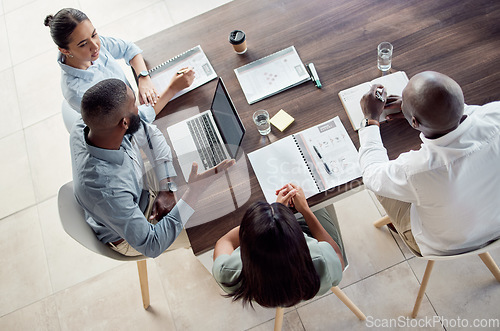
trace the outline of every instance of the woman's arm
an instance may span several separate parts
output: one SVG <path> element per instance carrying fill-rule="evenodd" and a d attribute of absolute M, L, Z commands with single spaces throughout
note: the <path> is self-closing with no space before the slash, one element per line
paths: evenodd
<path fill-rule="evenodd" d="M 234 228 L 227 233 L 217 241 L 215 246 L 213 259 L 215 260 L 218 256 L 225 254 L 230 255 L 234 250 L 240 246 L 239 237 L 239 226 Z"/>
<path fill-rule="evenodd" d="M 138 77 L 139 100 L 141 104 L 151 104 L 155 110 L 156 115 L 160 112 L 172 98 L 175 94 L 185 88 L 189 87 L 192 83 L 194 79 L 194 70 L 191 68 L 182 68 L 187 69 L 180 74 L 175 74 L 166 89 L 160 93 L 158 93 L 154 86 L 150 76 Z M 147 71 L 147 68 L 141 53 L 130 60 L 130 63 L 137 75 L 138 74 L 143 71 Z"/>

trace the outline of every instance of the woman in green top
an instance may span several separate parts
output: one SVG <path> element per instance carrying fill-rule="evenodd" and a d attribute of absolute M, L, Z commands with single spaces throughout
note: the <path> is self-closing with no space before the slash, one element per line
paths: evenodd
<path fill-rule="evenodd" d="M 240 226 L 233 229 L 217 241 L 214 252 L 214 260 L 213 273 L 214 277 L 225 292 L 236 301 L 242 299 L 244 305 L 253 301 L 265 307 L 290 307 L 300 302 L 325 293 L 340 282 L 346 263 L 341 237 L 337 227 L 323 208 L 313 214 L 308 205 L 302 189 L 294 184 L 287 184 L 277 192 L 277 203 L 259 202 L 252 204 L 246 212 Z M 302 215 L 301 219 L 296 219 L 289 206 L 294 206 Z"/>

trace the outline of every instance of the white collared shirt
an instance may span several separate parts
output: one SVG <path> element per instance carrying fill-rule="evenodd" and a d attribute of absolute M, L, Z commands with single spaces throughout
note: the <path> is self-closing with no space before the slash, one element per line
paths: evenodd
<path fill-rule="evenodd" d="M 465 106 L 466 119 L 453 131 L 437 139 L 427 139 L 421 134 L 422 144 L 420 150 L 401 154 L 397 159 L 389 161 L 386 150 L 383 146 L 378 126 L 370 126 L 359 130 L 360 144 L 360 164 L 363 174 L 363 180 L 367 188 L 379 195 L 411 203 L 410 217 L 412 233 L 423 255 L 445 255 L 456 254 L 477 248 L 494 239 L 500 237 L 500 151 L 500 102 L 496 101 L 482 106 Z"/>

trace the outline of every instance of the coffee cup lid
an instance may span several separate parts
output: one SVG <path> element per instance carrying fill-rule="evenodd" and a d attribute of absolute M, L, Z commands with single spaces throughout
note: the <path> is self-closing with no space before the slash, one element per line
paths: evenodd
<path fill-rule="evenodd" d="M 230 43 L 235 45 L 240 44 L 244 42 L 246 37 L 244 32 L 240 30 L 234 30 L 230 33 L 229 37 L 229 41 Z"/>

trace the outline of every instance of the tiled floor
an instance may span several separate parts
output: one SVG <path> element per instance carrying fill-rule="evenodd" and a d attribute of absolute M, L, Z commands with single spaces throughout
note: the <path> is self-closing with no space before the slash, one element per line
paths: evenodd
<path fill-rule="evenodd" d="M 55 61 L 56 49 L 42 23 L 45 15 L 67 6 L 83 8 L 101 33 L 137 40 L 227 2 L 229 0 L 148 0 L 136 1 L 102 0 L 0 0 L 0 98 L 2 102 L 0 128 L 0 252 L 0 330 L 104 330 L 111 329 L 138 330 L 273 330 L 274 310 L 258 307 L 254 310 L 246 309 L 221 296 L 221 292 L 204 265 L 210 268 L 210 252 L 197 259 L 190 249 L 180 249 L 166 253 L 154 260 L 148 260 L 151 306 L 146 312 L 142 307 L 136 264 L 113 261 L 89 252 L 66 235 L 59 223 L 56 194 L 59 187 L 71 179 L 68 138 L 60 112 L 62 98 L 59 83 L 59 69 Z M 335 203 L 350 263 L 340 286 L 369 318 L 367 322 L 360 322 L 332 293 L 286 310 L 284 330 L 349 330 L 370 327 L 379 328 L 390 322 L 392 328 L 423 329 L 444 329 L 438 322 L 431 328 L 429 323 L 440 316 L 449 320 L 447 330 L 453 329 L 458 318 L 472 324 L 475 319 L 500 319 L 500 286 L 477 257 L 437 263 L 417 320 L 407 320 L 425 267 L 425 262 L 412 257 L 408 250 L 385 229 L 377 230 L 370 224 L 382 214 L 368 191 L 360 191 Z M 500 263 L 500 250 L 491 254 Z"/>

